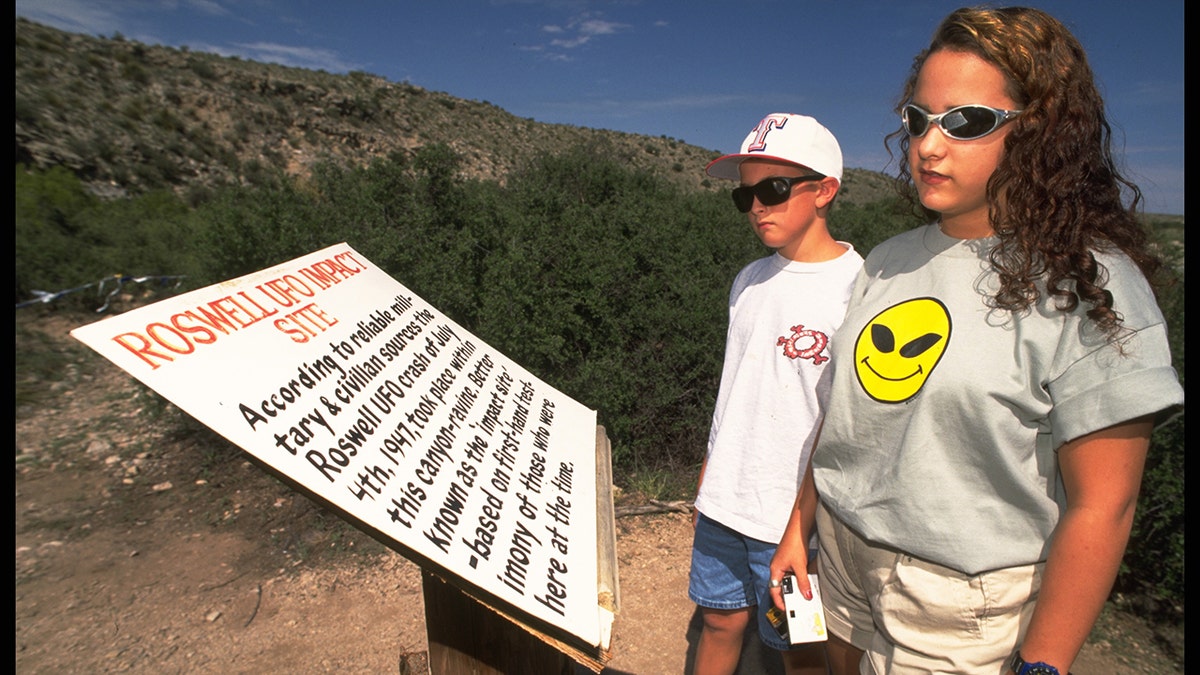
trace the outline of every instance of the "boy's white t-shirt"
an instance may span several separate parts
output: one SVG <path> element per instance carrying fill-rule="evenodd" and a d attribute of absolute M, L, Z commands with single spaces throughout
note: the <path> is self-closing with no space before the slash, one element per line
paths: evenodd
<path fill-rule="evenodd" d="M 842 322 L 854 281 L 864 261 L 849 243 L 839 242 L 848 249 L 834 260 L 812 263 L 791 261 L 777 253 L 750 263 L 736 276 L 730 295 L 730 316 L 723 370 L 709 438 L 706 464 L 695 506 L 706 516 L 749 537 L 778 544 L 785 529 L 814 441 L 830 382 L 824 375 L 831 356 L 829 341 Z"/>

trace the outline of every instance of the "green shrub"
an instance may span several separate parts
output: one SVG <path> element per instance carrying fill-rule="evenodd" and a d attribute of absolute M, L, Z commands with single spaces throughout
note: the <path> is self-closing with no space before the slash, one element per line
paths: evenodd
<path fill-rule="evenodd" d="M 534 160 L 511 175 L 506 184 L 463 179 L 461 158 L 446 146 L 433 145 L 408 156 L 400 152 L 358 169 L 321 162 L 300 182 L 254 160 L 242 167 L 243 185 L 192 192 L 186 202 L 165 191 L 106 202 L 94 198 L 66 169 L 16 172 L 16 273 L 18 302 L 29 299 L 34 289 L 57 292 L 116 274 L 186 275 L 190 289 L 233 278 L 345 241 L 457 322 L 556 388 L 597 411 L 613 443 L 615 476 L 624 481 L 671 474 L 689 491 L 704 451 L 723 358 L 729 286 L 740 267 L 767 253 L 729 202 L 727 191 L 687 191 L 629 165 L 610 147 L 578 147 Z M 1184 425 L 1181 417 L 1154 433 L 1132 538 L 1118 582 L 1118 589 L 1151 589 L 1161 597 L 1182 603 L 1184 588 Z M 868 204 L 836 203 L 830 218 L 833 234 L 865 254 L 885 238 L 921 223 L 901 201 L 885 199 Z M 1160 293 L 1176 370 L 1184 377 L 1184 285 L 1181 247 L 1163 244 L 1179 282 Z M 177 170 L 163 164 L 148 150 L 150 171 Z"/>
<path fill-rule="evenodd" d="M 80 288 L 80 292 L 69 297 L 66 302 L 82 303 L 91 310 L 103 304 L 100 286 L 88 287 L 101 281 L 130 276 L 135 277 L 194 276 L 197 272 L 195 242 L 185 227 L 187 207 L 170 192 L 154 192 L 127 199 L 102 201 L 87 193 L 77 178 L 67 170 L 57 167 L 44 172 L 33 172 L 18 166 L 16 173 L 15 266 L 17 303 L 33 299 L 38 291 L 54 293 Z"/>
<path fill-rule="evenodd" d="M 1185 589 L 1185 454 L 1184 450 L 1185 422 L 1182 414 L 1155 430 L 1152 436 L 1137 510 L 1129 544 L 1117 582 L 1117 589 L 1128 591 L 1146 591 L 1157 597 L 1182 605 Z M 1185 387 L 1185 323 L 1184 264 L 1182 247 L 1173 245 L 1183 235 L 1172 227 L 1158 230 L 1160 250 L 1164 251 L 1169 272 L 1158 297 L 1167 325 L 1173 365 Z"/>

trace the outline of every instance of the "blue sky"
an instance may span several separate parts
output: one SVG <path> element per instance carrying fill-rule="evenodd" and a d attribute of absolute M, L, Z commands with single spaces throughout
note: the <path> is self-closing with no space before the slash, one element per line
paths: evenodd
<path fill-rule="evenodd" d="M 839 137 L 847 166 L 893 173 L 881 140 L 898 125 L 891 108 L 912 60 L 943 16 L 964 3 L 935 0 L 814 2 L 775 0 L 615 0 L 606 2 L 575 0 L 15 0 L 16 15 L 72 32 L 109 37 L 118 33 L 131 40 L 340 73 L 359 70 L 467 99 L 490 102 L 516 115 L 540 121 L 671 137 L 715 151 L 735 152 L 743 137 L 766 112 L 799 112 L 817 117 Z M 1135 3 L 1106 0 L 1027 0 L 1065 22 L 1083 43 L 1104 93 L 1119 155 L 1129 176 L 1143 189 L 1148 212 L 1184 214 L 1184 1 L 1148 0 Z"/>

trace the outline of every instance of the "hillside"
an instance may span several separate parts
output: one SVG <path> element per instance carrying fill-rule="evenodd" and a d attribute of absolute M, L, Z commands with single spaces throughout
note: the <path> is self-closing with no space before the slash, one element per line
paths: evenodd
<path fill-rule="evenodd" d="M 251 182 L 264 170 L 276 169 L 300 176 L 316 162 L 327 159 L 359 165 L 394 152 L 408 153 L 426 144 L 445 143 L 462 157 L 467 177 L 499 180 L 534 156 L 578 144 L 605 148 L 633 165 L 696 188 L 713 188 L 700 169 L 719 153 L 674 139 L 538 122 L 513 115 L 488 102 L 467 100 L 359 71 L 339 75 L 139 43 L 118 36 L 103 38 L 67 33 L 18 18 L 15 30 L 15 118 L 17 163 L 38 167 L 65 165 L 104 195 L 168 186 L 184 192 L 191 188 Z M 842 199 L 867 202 L 887 190 L 888 179 L 879 173 L 849 169 Z"/>

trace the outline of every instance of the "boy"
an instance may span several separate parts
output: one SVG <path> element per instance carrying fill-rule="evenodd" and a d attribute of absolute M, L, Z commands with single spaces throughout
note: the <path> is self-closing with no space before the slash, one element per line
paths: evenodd
<path fill-rule="evenodd" d="M 730 296 L 730 318 L 723 371 L 695 505 L 695 531 L 688 597 L 700 607 L 703 626 L 696 654 L 695 675 L 735 672 L 751 616 L 757 611 L 760 636 L 766 644 L 781 651 L 787 673 L 825 673 L 823 646 L 793 647 L 770 626 L 764 614 L 772 605 L 769 589 L 780 581 L 769 577 L 768 567 L 788 520 L 815 439 L 828 386 L 822 375 L 829 359 L 828 340 L 842 322 L 851 287 L 864 261 L 850 244 L 833 239 L 825 222 L 842 178 L 842 155 L 835 137 L 812 117 L 777 112 L 762 119 L 743 141 L 740 152 L 718 158 L 705 168 L 711 177 L 741 181 L 732 194 L 736 207 L 747 215 L 752 230 L 775 253 L 747 265 L 735 278 Z"/>

